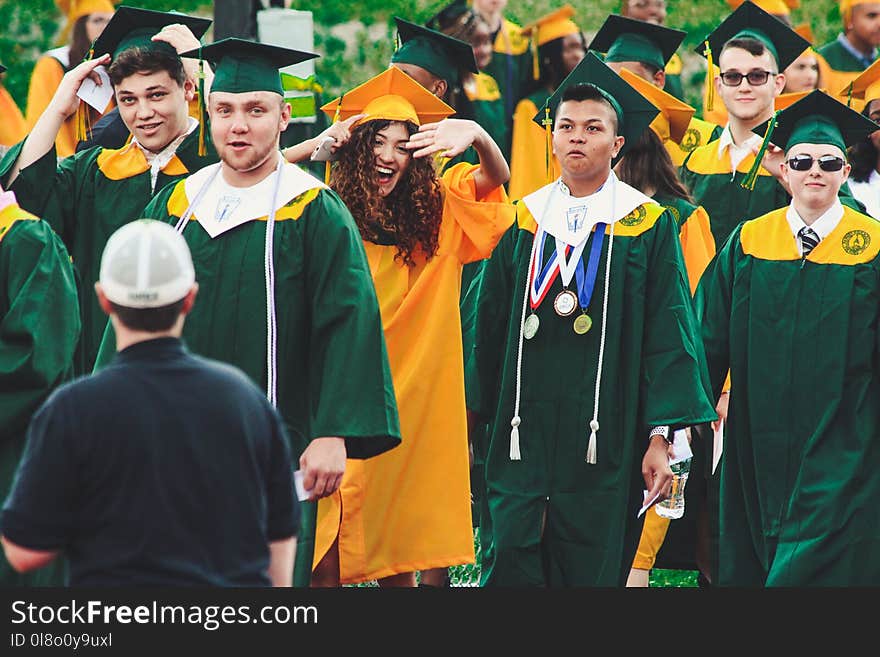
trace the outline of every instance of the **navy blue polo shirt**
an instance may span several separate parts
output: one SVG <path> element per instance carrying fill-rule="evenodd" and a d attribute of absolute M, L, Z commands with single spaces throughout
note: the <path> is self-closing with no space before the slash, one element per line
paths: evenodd
<path fill-rule="evenodd" d="M 295 497 L 292 462 L 283 423 L 262 392 L 239 369 L 190 354 L 178 339 L 163 338 L 131 345 L 99 372 L 57 388 L 34 416 L 28 432 L 26 448 L 0 519 L 3 534 L 16 545 L 37 550 L 63 550 L 68 559 L 71 586 L 268 586 L 269 542 L 295 536 L 299 525 L 299 504 Z"/>

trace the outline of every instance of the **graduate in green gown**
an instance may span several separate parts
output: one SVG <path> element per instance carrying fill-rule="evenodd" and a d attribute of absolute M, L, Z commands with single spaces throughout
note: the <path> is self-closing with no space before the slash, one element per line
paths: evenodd
<path fill-rule="evenodd" d="M 751 2 L 745 2 L 702 41 L 696 52 L 706 57 L 720 66 L 722 75 L 707 81 L 714 91 L 713 103 L 724 102 L 729 121 L 718 139 L 692 151 L 681 166 L 679 176 L 694 198 L 708 212 L 716 245 L 720 248 L 734 227 L 746 218 L 756 216 L 786 204 L 789 198 L 778 168 L 782 155 L 778 148 L 769 148 L 762 165 L 755 163 L 761 137 L 752 133 L 752 128 L 768 120 L 774 111 L 774 100 L 784 88 L 784 76 L 780 73 L 808 47 L 809 43 L 783 23 Z M 743 187 L 746 178 L 754 178 L 750 189 Z M 752 72 L 753 78 L 740 77 Z"/>
<path fill-rule="evenodd" d="M 563 171 L 561 178 L 517 202 L 517 223 L 507 232 L 484 267 L 480 280 L 474 351 L 469 366 L 468 406 L 491 424 L 485 472 L 492 538 L 491 559 L 483 559 L 482 584 L 506 586 L 624 586 L 643 524 L 638 513 L 643 502 L 667 491 L 671 479 L 666 438 L 679 428 L 715 419 L 675 219 L 661 206 L 615 177 L 610 168 L 655 117 L 657 110 L 590 52 L 547 102 L 554 120 L 553 149 Z"/>
<path fill-rule="evenodd" d="M 790 204 L 738 225 L 699 286 L 697 297 L 711 382 L 717 393 L 729 369 L 732 386 L 721 470 L 719 584 L 741 586 L 856 586 L 880 584 L 880 527 L 877 503 L 880 483 L 875 473 L 880 462 L 880 335 L 880 222 L 842 205 L 836 193 L 851 169 L 845 158 L 846 148 L 876 130 L 878 126 L 822 92 L 815 91 L 779 114 L 771 138 L 786 151 L 783 172 L 794 196 Z"/>
<path fill-rule="evenodd" d="M 303 508 L 303 527 L 298 539 L 294 585 L 307 586 L 310 580 L 316 500 L 335 492 L 342 478 L 346 458 L 363 459 L 389 450 L 400 442 L 399 422 L 376 295 L 358 228 L 340 198 L 320 181 L 281 157 L 278 145 L 290 111 L 283 98 L 278 68 L 309 59 L 314 55 L 230 37 L 184 55 L 203 57 L 215 64 L 215 77 L 208 103 L 211 137 L 222 161 L 163 189 L 144 211 L 146 217 L 174 222 L 190 246 L 200 287 L 200 301 L 188 317 L 183 336 L 192 352 L 234 364 L 265 390 L 284 418 L 292 441 L 292 451 L 303 472 L 303 485 L 312 494 Z M 99 365 L 113 354 L 114 337 L 108 332 L 100 350 Z"/>
<path fill-rule="evenodd" d="M 76 374 L 90 373 L 106 321 L 90 286 L 97 279 L 101 253 L 107 239 L 118 227 L 141 216 L 142 209 L 162 186 L 217 160 L 212 148 L 201 156 L 195 120 L 188 116 L 188 102 L 195 96 L 195 63 L 186 71 L 177 53 L 199 46 L 198 37 L 206 31 L 211 20 L 121 6 L 93 46 L 93 58 L 68 72 L 50 104 L 25 140 L 10 150 L 0 164 L 0 180 L 17 194 L 22 207 L 46 220 L 62 238 L 72 258 L 80 287 L 82 334 L 75 365 Z M 121 116 L 132 135 L 130 143 L 120 149 L 91 148 L 58 162 L 54 148 L 55 137 L 65 118 L 78 110 L 77 90 L 99 65 L 107 65 Z"/>
<path fill-rule="evenodd" d="M 75 279 L 66 248 L 47 223 L 25 211 L 18 205 L 12 192 L 5 192 L 0 186 L 0 486 L 5 493 L 9 490 L 25 444 L 26 429 L 32 415 L 55 387 L 72 375 L 73 356 L 80 329 Z M 0 586 L 61 586 L 64 581 L 64 562 L 28 575 L 15 573 L 4 557 L 0 556 Z"/>
<path fill-rule="evenodd" d="M 622 0 L 620 12 L 622 16 L 662 26 L 666 24 L 667 9 L 665 0 Z M 683 61 L 678 54 L 674 53 L 669 59 L 665 67 L 665 90 L 679 100 L 684 101 L 685 99 L 681 76 L 683 69 Z"/>
<path fill-rule="evenodd" d="M 510 158 L 510 126 L 505 117 L 504 103 L 497 81 L 484 71 L 491 62 L 493 55 L 492 51 L 491 32 L 485 20 L 462 0 L 455 0 L 429 20 L 425 25 L 471 45 L 478 72 L 464 75 L 461 82 L 462 90 L 468 106 L 464 118 L 471 118 L 487 131 L 501 149 L 506 160 Z M 466 162 L 477 164 L 479 159 L 473 148 L 464 153 Z"/>
<path fill-rule="evenodd" d="M 626 69 L 662 91 L 667 89 L 666 67 L 685 36 L 685 32 L 638 20 L 612 14 L 605 21 L 590 44 L 590 50 L 605 53 L 604 61 L 619 74 Z M 674 140 L 666 138 L 664 143 L 676 167 L 680 166 L 688 153 L 702 144 L 706 144 L 720 135 L 722 128 L 712 123 L 692 117 L 684 132 Z"/>

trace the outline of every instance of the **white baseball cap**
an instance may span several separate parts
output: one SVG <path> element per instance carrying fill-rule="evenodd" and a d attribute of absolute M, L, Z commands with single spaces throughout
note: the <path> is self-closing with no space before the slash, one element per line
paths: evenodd
<path fill-rule="evenodd" d="M 155 308 L 170 305 L 184 298 L 195 282 L 194 269 L 190 252 L 185 240 L 171 225 L 156 220 L 140 219 L 124 225 L 111 235 L 102 254 L 99 281 L 107 299 L 120 306 L 132 308 Z"/>

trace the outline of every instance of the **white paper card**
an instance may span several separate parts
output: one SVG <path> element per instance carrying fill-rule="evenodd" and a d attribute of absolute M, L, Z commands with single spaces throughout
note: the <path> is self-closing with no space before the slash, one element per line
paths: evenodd
<path fill-rule="evenodd" d="M 651 506 L 657 502 L 659 497 L 659 493 L 652 498 L 653 499 L 648 500 L 649 491 L 644 489 L 643 493 L 644 499 L 643 505 L 637 514 L 637 518 L 642 516 Z"/>
<path fill-rule="evenodd" d="M 99 86 L 89 77 L 84 80 L 77 93 L 77 96 L 97 111 L 103 113 L 106 109 L 114 92 L 109 76 L 104 66 L 100 66 L 95 69 L 101 80 L 102 84 Z"/>
<path fill-rule="evenodd" d="M 718 429 L 714 431 L 713 442 L 712 469 L 712 474 L 714 474 L 717 466 L 720 461 L 723 451 L 724 429 L 724 422 L 722 419 L 718 424 Z"/>
<path fill-rule="evenodd" d="M 686 429 L 679 429 L 674 432 L 674 438 L 672 448 L 673 454 L 669 460 L 669 464 L 672 465 L 680 462 L 692 457 L 693 454 L 687 436 Z"/>
<path fill-rule="evenodd" d="M 304 476 L 302 470 L 296 470 L 294 473 L 294 483 L 297 495 L 298 501 L 307 501 L 311 496 L 311 491 L 304 488 L 303 481 Z"/>

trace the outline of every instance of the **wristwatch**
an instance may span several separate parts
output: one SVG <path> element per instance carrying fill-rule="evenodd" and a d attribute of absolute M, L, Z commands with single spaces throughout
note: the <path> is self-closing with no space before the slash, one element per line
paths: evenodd
<path fill-rule="evenodd" d="M 650 431 L 649 436 L 649 443 L 653 437 L 658 435 L 662 436 L 665 442 L 670 445 L 674 442 L 670 436 L 670 427 L 667 425 L 662 425 L 660 426 L 656 426 Z"/>

